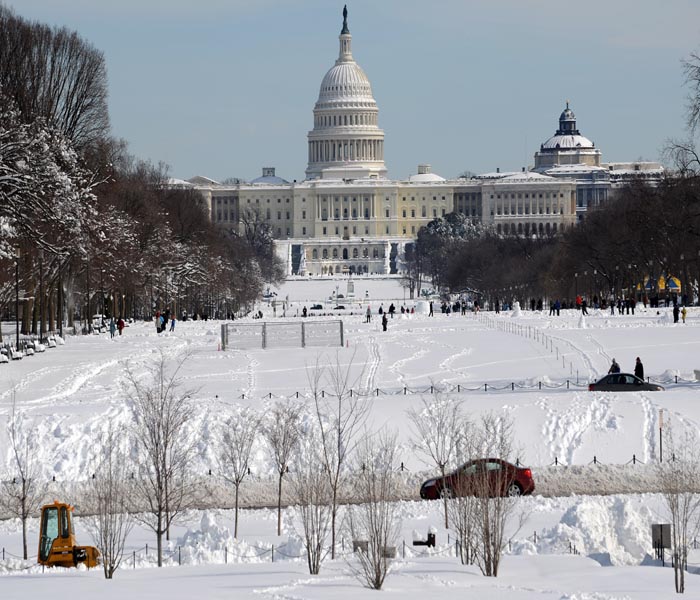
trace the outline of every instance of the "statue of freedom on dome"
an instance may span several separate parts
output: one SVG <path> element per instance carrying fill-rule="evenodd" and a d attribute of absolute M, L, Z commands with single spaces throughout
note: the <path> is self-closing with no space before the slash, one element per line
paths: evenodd
<path fill-rule="evenodd" d="M 341 33 L 342 34 L 349 33 L 349 31 L 347 23 L 347 15 L 348 13 L 347 9 L 347 5 L 344 5 L 343 14 L 343 27 Z"/>

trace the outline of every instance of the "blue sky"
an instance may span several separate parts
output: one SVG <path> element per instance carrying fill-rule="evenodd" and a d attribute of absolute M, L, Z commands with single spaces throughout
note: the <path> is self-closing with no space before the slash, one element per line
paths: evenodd
<path fill-rule="evenodd" d="M 347 4 L 355 58 L 369 76 L 379 109 L 379 123 L 386 133 L 385 157 L 390 177 L 401 178 L 415 172 L 417 163 L 431 163 L 433 171 L 450 178 L 464 171 L 516 170 L 533 163 L 533 153 L 554 131 L 567 98 L 577 116 L 579 129 L 601 149 L 604 161 L 657 160 L 667 138 L 684 136 L 685 90 L 680 60 L 700 48 L 700 3 L 696 0 L 649 1 L 643 0 L 593 0 L 578 3 L 549 0 L 354 0 Z M 113 135 L 126 139 L 135 156 L 169 164 L 171 175 L 184 178 L 199 174 L 218 179 L 235 176 L 250 179 L 259 175 L 262 166 L 276 166 L 278 176 L 303 180 L 307 154 L 306 141 L 320 82 L 337 57 L 343 4 L 320 0 L 120 0 L 116 3 L 91 0 L 3 0 L 22 16 L 71 28 L 104 52 L 108 70 Z"/>

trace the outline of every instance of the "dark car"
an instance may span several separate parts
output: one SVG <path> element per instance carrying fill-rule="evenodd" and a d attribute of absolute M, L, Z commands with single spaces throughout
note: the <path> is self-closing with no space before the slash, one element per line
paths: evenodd
<path fill-rule="evenodd" d="M 334 307 L 334 310 L 345 310 L 345 306 L 341 305 L 338 305 Z"/>
<path fill-rule="evenodd" d="M 437 477 L 426 481 L 421 485 L 420 492 L 421 498 L 426 499 L 471 495 L 506 496 L 518 496 L 530 494 L 535 490 L 535 484 L 530 469 L 514 465 L 504 460 L 493 458 L 486 459 L 475 459 L 466 463 L 444 477 Z"/>
<path fill-rule="evenodd" d="M 662 391 L 666 388 L 656 384 L 646 382 L 632 374 L 626 373 L 615 373 L 606 375 L 588 386 L 588 391 L 600 391 L 623 392 L 628 391 L 632 392 L 637 391 Z"/>
<path fill-rule="evenodd" d="M 323 306 L 320 304 L 315 304 L 311 306 L 310 310 L 323 310 Z"/>

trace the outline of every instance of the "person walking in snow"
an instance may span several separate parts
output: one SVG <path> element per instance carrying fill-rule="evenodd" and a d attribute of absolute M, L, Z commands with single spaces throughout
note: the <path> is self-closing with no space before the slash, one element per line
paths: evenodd
<path fill-rule="evenodd" d="M 170 332 L 174 332 L 175 328 L 176 320 L 175 316 L 172 316 L 170 324 Z"/>
<path fill-rule="evenodd" d="M 636 359 L 634 371 L 634 375 L 639 378 L 639 379 L 644 380 L 644 368 L 642 363 L 640 357 L 637 357 Z"/>
<path fill-rule="evenodd" d="M 117 327 L 120 337 L 122 334 L 122 332 L 125 326 L 125 323 L 121 316 L 120 316 L 117 322 Z"/>
<path fill-rule="evenodd" d="M 388 320 L 386 314 L 383 314 L 382 319 L 382 325 L 383 331 L 387 331 Z"/>
<path fill-rule="evenodd" d="M 114 319 L 113 316 L 110 320 L 109 331 L 110 329 L 110 334 L 111 338 L 114 338 L 116 329 L 116 324 Z"/>
<path fill-rule="evenodd" d="M 433 307 L 433 302 L 432 299 L 429 303 L 429 315 L 430 317 L 434 316 Z"/>
<path fill-rule="evenodd" d="M 587 301 L 584 299 L 582 299 L 581 303 L 581 307 L 582 315 L 588 315 L 587 308 Z"/>
<path fill-rule="evenodd" d="M 371 321 L 371 308 L 372 307 L 368 306 L 366 312 L 366 323 L 370 323 Z"/>
<path fill-rule="evenodd" d="M 615 358 L 612 358 L 612 363 L 610 367 L 608 372 L 609 374 L 616 373 L 620 373 L 621 369 Z"/>
<path fill-rule="evenodd" d="M 674 323 L 678 323 L 680 310 L 677 303 L 674 303 L 673 310 L 673 321 Z"/>

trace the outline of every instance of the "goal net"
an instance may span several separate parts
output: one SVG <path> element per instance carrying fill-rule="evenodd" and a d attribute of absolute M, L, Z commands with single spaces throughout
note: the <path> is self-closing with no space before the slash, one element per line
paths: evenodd
<path fill-rule="evenodd" d="M 221 350 L 229 349 L 283 348 L 287 347 L 291 348 L 311 346 L 344 346 L 343 325 L 342 320 L 303 320 L 299 322 L 285 322 L 225 323 L 221 325 Z"/>

